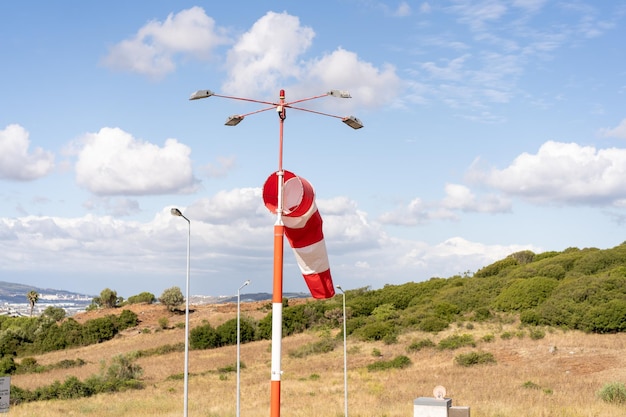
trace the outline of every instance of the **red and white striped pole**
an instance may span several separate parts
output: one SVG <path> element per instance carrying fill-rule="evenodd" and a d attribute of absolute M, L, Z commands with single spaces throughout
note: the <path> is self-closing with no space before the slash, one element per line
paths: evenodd
<path fill-rule="evenodd" d="M 283 199 L 284 183 L 283 158 L 283 137 L 284 123 L 286 116 L 286 110 L 284 106 L 285 100 L 285 92 L 281 89 L 277 111 L 279 118 L 279 149 L 277 179 L 277 196 L 276 219 L 274 226 L 274 254 L 273 277 L 272 314 L 271 381 L 271 389 L 270 412 L 270 417 L 280 417 L 281 383 L 282 325 L 283 272 L 284 232 L 284 225 L 282 220 L 284 203 Z"/>

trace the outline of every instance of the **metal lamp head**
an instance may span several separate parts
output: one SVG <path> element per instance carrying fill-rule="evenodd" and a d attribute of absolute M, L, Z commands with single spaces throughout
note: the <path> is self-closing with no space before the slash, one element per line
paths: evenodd
<path fill-rule="evenodd" d="M 351 96 L 349 92 L 344 90 L 332 90 L 328 92 L 328 95 L 335 97 L 342 98 L 351 98 Z"/>
<path fill-rule="evenodd" d="M 233 115 L 229 117 L 225 123 L 226 126 L 235 126 L 239 124 L 244 118 L 244 116 L 237 115 Z"/>
<path fill-rule="evenodd" d="M 195 100 L 209 97 L 215 94 L 210 90 L 199 90 L 195 92 L 190 96 L 189 100 Z"/>
<path fill-rule="evenodd" d="M 343 119 L 342 118 L 342 122 L 354 129 L 359 129 L 363 127 L 363 125 L 361 121 L 357 118 L 353 116 L 349 116 Z"/>
<path fill-rule="evenodd" d="M 176 216 L 183 217 L 183 216 L 179 209 L 177 208 L 172 208 L 170 212 L 171 212 L 172 215 Z"/>

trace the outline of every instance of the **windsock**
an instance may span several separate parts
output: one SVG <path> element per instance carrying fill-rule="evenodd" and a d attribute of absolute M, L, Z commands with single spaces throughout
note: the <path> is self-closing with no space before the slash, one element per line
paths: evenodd
<path fill-rule="evenodd" d="M 314 200 L 315 194 L 312 186 L 308 181 L 288 171 L 283 171 L 283 223 L 285 227 L 285 234 L 294 252 L 300 270 L 313 297 L 319 299 L 324 299 L 334 297 L 335 293 L 330 271 L 328 257 L 323 234 L 322 226 L 323 222 Z M 263 198 L 265 205 L 272 213 L 276 213 L 278 206 L 278 176 L 276 172 L 266 179 L 263 189 Z"/>

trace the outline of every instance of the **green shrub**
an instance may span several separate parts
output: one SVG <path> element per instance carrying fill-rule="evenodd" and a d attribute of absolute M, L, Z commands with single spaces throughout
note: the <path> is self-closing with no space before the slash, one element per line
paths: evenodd
<path fill-rule="evenodd" d="M 450 322 L 442 318 L 433 316 L 427 316 L 420 321 L 418 325 L 418 329 L 425 332 L 436 333 L 445 330 L 449 326 Z"/>
<path fill-rule="evenodd" d="M 411 360 L 407 357 L 403 355 L 400 355 L 388 361 L 379 361 L 368 365 L 367 368 L 369 372 L 375 371 L 379 371 L 391 369 L 402 369 L 407 367 L 412 364 Z"/>
<path fill-rule="evenodd" d="M 121 331 L 130 328 L 135 327 L 138 323 L 138 318 L 137 314 L 130 310 L 124 309 L 115 322 L 117 331 Z"/>
<path fill-rule="evenodd" d="M 615 404 L 626 404 L 626 387 L 624 383 L 618 382 L 615 382 L 606 384 L 599 390 L 597 394 L 599 398 L 605 402 Z"/>
<path fill-rule="evenodd" d="M 522 387 L 528 389 L 534 389 L 539 390 L 541 387 L 537 384 L 531 381 L 526 381 L 523 385 L 522 383 Z"/>
<path fill-rule="evenodd" d="M 493 342 L 495 338 L 496 337 L 492 334 L 485 334 L 481 339 L 482 341 L 487 342 Z"/>
<path fill-rule="evenodd" d="M 219 337 L 221 346 L 234 345 L 237 343 L 237 319 L 235 318 L 225 322 L 216 328 L 216 331 Z M 240 320 L 240 342 L 243 343 L 253 341 L 255 336 L 255 326 L 249 319 L 245 318 Z"/>
<path fill-rule="evenodd" d="M 205 324 L 194 328 L 190 332 L 189 345 L 191 349 L 204 349 L 215 348 L 220 346 L 220 341 L 219 336 L 215 329 L 209 324 Z"/>
<path fill-rule="evenodd" d="M 461 335 L 453 335 L 443 339 L 438 343 L 437 347 L 439 350 L 443 350 L 447 349 L 452 350 L 467 346 L 475 347 L 476 344 L 472 335 L 468 334 Z"/>
<path fill-rule="evenodd" d="M 142 293 L 135 295 L 131 296 L 126 300 L 130 304 L 134 304 L 143 303 L 152 304 L 157 301 L 155 295 L 149 292 L 142 292 Z"/>
<path fill-rule="evenodd" d="M 420 339 L 422 340 L 412 342 L 407 348 L 407 352 L 410 353 L 417 352 L 425 348 L 429 348 L 434 347 L 436 346 L 434 342 L 431 340 L 427 338 L 423 339 Z"/>
<path fill-rule="evenodd" d="M 558 286 L 559 281 L 553 278 L 539 277 L 519 279 L 502 291 L 495 299 L 493 303 L 494 307 L 502 311 L 521 311 L 530 309 L 536 307 L 549 297 L 554 289 Z"/>
<path fill-rule="evenodd" d="M 586 313 L 582 321 L 581 326 L 583 330 L 596 333 L 616 333 L 626 331 L 626 300 L 614 299 L 603 304 L 590 308 Z"/>
<path fill-rule="evenodd" d="M 503 332 L 500 336 L 501 339 L 504 340 L 508 340 L 512 339 L 513 335 L 512 333 L 507 331 L 508 332 Z"/>
<path fill-rule="evenodd" d="M 470 353 L 460 354 L 455 357 L 455 362 L 459 365 L 464 367 L 468 367 L 476 365 L 485 364 L 496 363 L 495 357 L 491 353 L 487 352 L 468 352 Z"/>
<path fill-rule="evenodd" d="M 354 331 L 354 336 L 364 341 L 375 341 L 388 340 L 388 337 L 395 338 L 397 330 L 392 322 L 373 321 Z"/>
<path fill-rule="evenodd" d="M 529 335 L 532 340 L 536 340 L 543 339 L 545 336 L 545 332 L 543 329 L 539 328 L 533 328 L 529 330 Z"/>
<path fill-rule="evenodd" d="M 327 353 L 333 351 L 336 347 L 338 343 L 337 341 L 331 338 L 324 338 L 324 339 L 311 343 L 303 345 L 293 351 L 289 352 L 289 356 L 295 358 L 301 358 L 312 355 L 317 354 Z"/>
<path fill-rule="evenodd" d="M 17 367 L 14 361 L 14 360 L 13 356 L 8 356 L 6 355 L 1 358 L 0 359 L 0 375 L 10 375 L 14 373 L 16 371 Z"/>

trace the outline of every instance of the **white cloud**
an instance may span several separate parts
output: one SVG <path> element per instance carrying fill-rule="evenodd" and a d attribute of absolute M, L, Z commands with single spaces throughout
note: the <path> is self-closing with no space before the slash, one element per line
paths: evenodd
<path fill-rule="evenodd" d="M 441 201 L 429 202 L 425 202 L 420 198 L 416 198 L 411 201 L 405 206 L 400 207 L 393 211 L 385 212 L 380 216 L 379 221 L 384 224 L 412 226 L 428 223 L 434 220 L 458 220 L 458 213 L 463 212 L 494 213 L 510 212 L 511 208 L 511 203 L 507 199 L 491 194 L 480 196 L 475 195 L 468 187 L 458 184 L 446 184 L 445 189 L 446 196 Z"/>
<path fill-rule="evenodd" d="M 38 147 L 29 152 L 30 141 L 29 134 L 22 126 L 16 124 L 12 124 L 7 126 L 4 130 L 0 130 L 0 178 L 4 179 L 25 181 L 32 180 L 45 176 L 54 168 L 54 155 L 50 152 L 44 150 Z"/>
<path fill-rule="evenodd" d="M 583 146 L 573 143 L 565 143 L 550 141 L 543 144 L 536 154 L 522 153 L 507 168 L 486 170 L 478 168 L 477 161 L 468 173 L 468 178 L 485 184 L 511 196 L 518 196 L 537 203 L 553 203 L 560 204 L 569 203 L 595 205 L 611 205 L 626 197 L 626 149 L 617 148 L 597 149 L 591 146 Z"/>
<path fill-rule="evenodd" d="M 99 132 L 86 135 L 83 139 L 82 149 L 79 150 L 76 166 L 76 180 L 79 185 L 98 195 L 147 195 L 190 192 L 195 189 L 197 181 L 194 177 L 190 157 L 190 148 L 174 139 L 167 139 L 163 147 L 135 139 L 128 133 L 118 128 L 102 128 Z"/>
<path fill-rule="evenodd" d="M 191 271 L 193 278 L 192 293 L 209 295 L 232 294 L 233 283 L 253 278 L 257 292 L 270 292 L 273 263 L 273 217 L 263 205 L 260 188 L 244 188 L 221 192 L 208 199 L 200 200 L 187 207 L 178 207 L 190 221 L 190 225 L 169 213 L 171 206 L 165 207 L 150 220 L 143 222 L 119 220 L 108 216 L 89 215 L 71 218 L 32 216 L 0 220 L 0 250 L 3 254 L 0 265 L 4 271 L 19 271 L 23 268 L 46 271 L 46 276 L 73 277 L 72 289 L 95 295 L 102 290 L 104 277 L 109 288 L 125 288 L 124 298 L 145 290 L 158 294 L 184 277 L 186 233 L 191 232 Z M 533 249 L 527 246 L 489 246 L 454 238 L 435 244 L 390 238 L 376 222 L 368 221 L 367 214 L 359 210 L 355 202 L 343 197 L 317 201 L 324 223 L 324 233 L 335 283 L 349 287 L 371 286 L 378 288 L 386 284 L 396 284 L 427 279 L 433 276 L 448 276 L 481 267 L 518 250 Z M 307 291 L 287 242 L 284 258 L 285 291 Z M 78 270 L 82 276 L 88 270 L 90 279 L 74 276 Z"/>
<path fill-rule="evenodd" d="M 228 54 L 229 79 L 221 87 L 230 94 L 251 97 L 274 93 L 286 83 L 295 85 L 290 90 L 296 97 L 319 94 L 331 89 L 349 90 L 353 99 L 341 101 L 343 108 L 361 106 L 378 106 L 395 98 L 401 81 L 395 72 L 395 68 L 389 65 L 383 65 L 381 69 L 360 59 L 356 53 L 340 48 L 319 58 L 303 59 L 304 54 L 309 48 L 315 35 L 313 29 L 301 25 L 299 19 L 286 13 L 269 12 L 255 23 L 252 28 L 241 37 Z"/>
<path fill-rule="evenodd" d="M 374 107 L 392 101 L 396 95 L 401 82 L 396 74 L 393 66 L 387 65 L 380 69 L 370 63 L 360 60 L 355 53 L 340 48 L 330 54 L 311 62 L 306 81 L 307 85 L 316 85 L 339 86 L 343 89 L 349 90 L 352 96 L 352 105 Z"/>
<path fill-rule="evenodd" d="M 280 80 L 295 78 L 301 78 L 301 69 L 300 56 L 309 48 L 315 35 L 314 31 L 309 27 L 301 26 L 299 18 L 285 13 L 269 12 L 257 21 L 248 32 L 244 33 L 229 52 L 227 62 L 229 69 L 229 79 L 223 84 L 223 90 L 231 94 L 248 96 L 275 90 Z"/>
<path fill-rule="evenodd" d="M 617 127 L 611 128 L 604 128 L 600 129 L 600 135 L 606 137 L 612 137 L 622 139 L 626 139 L 626 119 L 623 119 Z"/>
<path fill-rule="evenodd" d="M 458 184 L 445 184 L 446 197 L 442 200 L 442 206 L 450 210 L 460 210 L 465 212 L 498 213 L 507 212 L 511 210 L 511 202 L 498 196 L 490 195 L 478 199 L 476 195 L 472 193 L 468 187 Z"/>
<path fill-rule="evenodd" d="M 152 21 L 141 28 L 133 38 L 125 40 L 111 47 L 109 53 L 103 60 L 104 65 L 117 70 L 128 71 L 159 78 L 175 70 L 176 64 L 174 59 L 176 55 L 190 56 L 200 59 L 208 59 L 213 49 L 220 45 L 226 44 L 230 42 L 223 29 L 217 28 L 213 19 L 205 14 L 204 10 L 200 7 L 193 7 L 174 14 L 170 14 L 164 22 Z"/>

